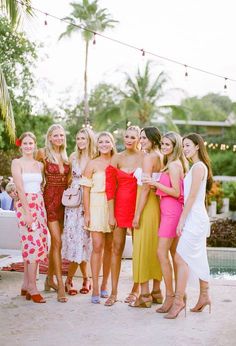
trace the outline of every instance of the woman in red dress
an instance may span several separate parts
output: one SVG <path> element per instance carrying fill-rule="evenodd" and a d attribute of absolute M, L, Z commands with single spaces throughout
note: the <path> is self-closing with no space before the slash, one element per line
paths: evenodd
<path fill-rule="evenodd" d="M 138 148 L 140 129 L 136 126 L 130 126 L 125 133 L 124 140 L 125 150 L 122 152 L 114 155 L 111 160 L 111 165 L 108 166 L 106 170 L 106 193 L 108 201 L 109 213 L 109 224 L 111 229 L 114 229 L 113 236 L 113 244 L 111 270 L 112 284 L 112 291 L 110 296 L 105 303 L 106 306 L 111 306 L 116 302 L 117 296 L 117 290 L 120 271 L 122 254 L 124 249 L 126 237 L 126 232 L 127 228 L 132 228 L 132 222 L 134 217 L 137 191 L 137 181 L 134 175 L 135 170 L 141 165 L 143 154 Z M 126 302 L 129 302 L 137 297 L 138 284 L 135 284 Z"/>
<path fill-rule="evenodd" d="M 62 278 L 61 267 L 61 249 L 62 245 L 61 236 L 63 229 L 64 208 L 61 202 L 63 191 L 67 188 L 68 182 L 68 175 L 70 170 L 66 150 L 66 139 L 65 132 L 62 126 L 58 124 L 53 124 L 48 130 L 46 137 L 45 148 L 38 151 L 36 158 L 44 163 L 44 173 L 46 182 L 43 195 L 47 214 L 48 227 L 51 235 L 51 244 L 49 256 L 49 260 L 48 275 L 45 282 L 45 290 L 47 291 L 51 289 L 51 288 L 57 291 L 57 298 L 59 302 L 66 302 L 65 291 Z M 57 278 L 57 285 L 54 283 L 53 278 L 54 273 Z"/>

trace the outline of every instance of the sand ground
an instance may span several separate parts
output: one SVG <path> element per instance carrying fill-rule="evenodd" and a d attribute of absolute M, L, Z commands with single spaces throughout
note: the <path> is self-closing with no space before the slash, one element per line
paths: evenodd
<path fill-rule="evenodd" d="M 0 289 L 0 345 L 5 346 L 20 345 L 18 346 L 43 345 L 57 346 L 78 345 L 131 345 L 139 346 L 153 345 L 184 346 L 190 345 L 219 346 L 236 345 L 236 281 L 212 280 L 211 289 L 212 303 L 212 313 L 208 314 L 208 308 L 201 313 L 189 313 L 189 307 L 193 306 L 198 297 L 198 291 L 188 288 L 187 317 L 185 317 L 183 311 L 176 320 L 165 320 L 162 314 L 155 313 L 156 306 L 154 304 L 150 309 L 132 308 L 128 307 L 123 301 L 131 286 L 131 261 L 127 260 L 122 262 L 122 269 L 119 292 L 119 301 L 112 307 L 104 307 L 103 302 L 98 305 L 91 304 L 89 295 L 79 295 L 69 298 L 68 303 L 64 304 L 56 302 L 56 294 L 52 292 L 43 293 L 47 300 L 47 304 L 35 304 L 26 300 L 19 295 L 22 277 L 22 273 L 10 272 L 1 272 Z M 38 288 L 43 291 L 44 275 L 39 275 Z M 81 285 L 81 279 L 77 278 L 74 283 L 78 289 Z"/>

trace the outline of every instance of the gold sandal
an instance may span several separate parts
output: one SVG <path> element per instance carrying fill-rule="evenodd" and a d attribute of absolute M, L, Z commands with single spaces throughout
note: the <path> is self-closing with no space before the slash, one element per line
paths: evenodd
<path fill-rule="evenodd" d="M 112 306 L 116 303 L 114 302 L 117 302 L 117 296 L 115 295 L 110 295 L 108 299 L 106 301 L 104 305 L 107 306 Z"/>
<path fill-rule="evenodd" d="M 150 293 L 146 293 L 148 294 L 142 294 L 134 301 L 129 303 L 129 306 L 132 307 L 147 308 L 151 308 L 152 302 L 153 302 L 152 297 Z M 144 300 L 143 298 L 149 298 L 148 300 Z"/>
<path fill-rule="evenodd" d="M 151 293 L 153 303 L 158 304 L 163 304 L 163 296 L 161 290 L 153 290 Z"/>
<path fill-rule="evenodd" d="M 129 293 L 129 295 L 125 298 L 124 302 L 127 303 L 135 302 L 138 298 L 138 293 L 134 292 L 133 292 Z"/>

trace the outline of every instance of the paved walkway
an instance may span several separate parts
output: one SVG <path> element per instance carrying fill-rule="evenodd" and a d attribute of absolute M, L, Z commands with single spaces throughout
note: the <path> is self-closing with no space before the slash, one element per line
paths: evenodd
<path fill-rule="evenodd" d="M 221 346 L 236 345 L 236 281 L 213 280 L 211 286 L 211 294 L 213 302 L 212 313 L 208 315 L 208 309 L 201 313 L 192 313 L 188 311 L 185 319 L 183 311 L 177 320 L 165 320 L 161 314 L 155 313 L 155 305 L 150 309 L 129 308 L 123 301 L 131 286 L 131 261 L 127 260 L 122 262 L 122 271 L 121 275 L 119 301 L 112 307 L 104 307 L 103 303 L 99 305 L 91 305 L 89 296 L 80 294 L 69 299 L 68 303 L 64 304 L 56 302 L 56 293 L 46 293 L 45 296 L 47 300 L 47 304 L 36 304 L 27 301 L 19 295 L 22 277 L 22 273 L 10 272 L 1 272 L 0 289 L 0 345 L 6 346 L 17 345 L 21 346 L 44 345 L 57 346 L 92 345 L 122 345 L 149 346 L 154 345 L 183 346 L 188 345 Z M 188 289 L 188 308 L 194 304 L 197 298 L 197 290 Z M 43 289 L 44 276 L 40 275 L 38 283 L 39 289 Z M 81 279 L 75 279 L 76 288 L 81 286 Z"/>

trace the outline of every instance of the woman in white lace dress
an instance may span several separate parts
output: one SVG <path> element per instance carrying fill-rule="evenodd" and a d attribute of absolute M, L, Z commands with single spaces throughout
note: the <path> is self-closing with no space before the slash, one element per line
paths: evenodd
<path fill-rule="evenodd" d="M 185 155 L 188 160 L 192 162 L 192 167 L 184 179 L 184 207 L 177 229 L 177 234 L 180 238 L 177 248 L 175 259 L 177 266 L 177 284 L 174 302 L 169 313 L 164 317 L 172 319 L 177 317 L 180 311 L 186 307 L 185 289 L 189 278 L 196 279 L 200 286 L 200 293 L 198 301 L 195 307 L 190 310 L 193 312 L 200 312 L 208 305 L 210 313 L 211 301 L 208 293 L 210 272 L 208 263 L 206 247 L 206 237 L 209 236 L 210 226 L 209 220 L 205 206 L 205 200 L 206 192 L 210 190 L 213 180 L 209 157 L 206 150 L 202 136 L 192 133 L 183 138 L 183 146 Z"/>
<path fill-rule="evenodd" d="M 83 278 L 82 288 L 80 289 L 80 293 L 87 294 L 91 287 L 88 276 L 87 268 L 87 264 L 90 260 L 91 250 L 91 239 L 88 231 L 84 229 L 84 216 L 83 203 L 77 208 L 65 207 L 64 230 L 62 240 L 62 258 L 69 260 L 71 262 L 68 269 L 68 273 L 65 285 L 66 292 L 70 295 L 76 295 L 78 292 L 73 286 L 72 280 L 79 265 Z M 71 170 L 71 187 L 80 188 L 80 181 L 83 172 L 88 162 L 95 156 L 96 150 L 94 136 L 93 132 L 87 128 L 84 128 L 79 131 L 76 136 L 76 148 L 75 152 L 71 154 L 70 158 Z"/>

